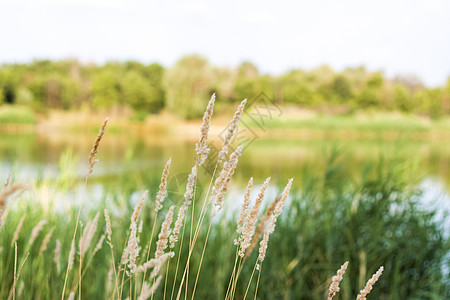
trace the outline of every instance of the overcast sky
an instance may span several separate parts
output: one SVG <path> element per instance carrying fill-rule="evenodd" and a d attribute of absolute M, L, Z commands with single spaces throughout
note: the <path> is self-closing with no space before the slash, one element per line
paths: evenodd
<path fill-rule="evenodd" d="M 107 60 L 137 60 L 145 63 L 158 62 L 169 67 L 183 55 L 194 53 L 202 54 L 214 64 L 233 66 L 245 60 L 253 61 L 262 71 L 277 74 L 293 68 L 313 68 L 326 63 L 336 69 L 365 65 L 371 70 L 384 70 L 388 76 L 415 74 L 430 86 L 436 86 L 444 83 L 450 75 L 450 1 L 442 0 L 407 1 L 393 0 L 366 1 L 362 0 L 317 1 L 234 1 L 189 1 L 83 0 L 0 0 L 0 62 L 26 62 L 36 58 L 58 59 L 75 57 L 85 61 L 103 62 Z"/>

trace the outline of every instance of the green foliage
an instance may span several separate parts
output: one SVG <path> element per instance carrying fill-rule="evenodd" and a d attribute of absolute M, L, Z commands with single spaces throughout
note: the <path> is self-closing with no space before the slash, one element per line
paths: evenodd
<path fill-rule="evenodd" d="M 341 75 L 337 75 L 334 79 L 332 83 L 332 89 L 333 91 L 342 102 L 347 102 L 353 95 L 351 84 L 350 82 L 345 76 Z"/>
<path fill-rule="evenodd" d="M 3 106 L 0 110 L 0 124 L 18 124 L 16 125 L 25 124 L 36 124 L 36 118 L 35 114 L 31 109 L 27 107 L 11 106 Z"/>
<path fill-rule="evenodd" d="M 376 299 L 420 299 L 423 292 L 444 297 L 448 292 L 446 288 L 449 278 L 444 276 L 440 268 L 444 262 L 446 253 L 450 250 L 448 240 L 442 234 L 442 227 L 432 222 L 435 213 L 422 211 L 417 205 L 417 190 L 407 188 L 406 170 L 399 166 L 380 166 L 374 173 L 372 168 L 378 166 L 365 166 L 359 182 L 341 179 L 348 176 L 344 167 L 332 162 L 327 172 L 317 179 L 306 177 L 305 189 L 292 204 L 282 224 L 277 225 L 277 234 L 269 246 L 270 260 L 264 262 L 269 268 L 275 266 L 272 275 L 263 275 L 262 288 L 269 299 L 288 296 L 298 299 L 313 299 L 324 298 L 328 286 L 314 287 L 320 282 L 324 282 L 333 275 L 332 269 L 337 269 L 346 260 L 350 260 L 350 266 L 344 277 L 340 294 L 342 299 L 353 299 L 369 276 L 381 265 L 385 266 L 385 271 L 370 296 Z M 289 291 L 282 290 L 284 286 L 289 286 Z"/>
<path fill-rule="evenodd" d="M 146 78 L 136 71 L 132 70 L 126 72 L 121 82 L 121 88 L 124 101 L 127 103 L 137 111 L 142 111 L 148 113 L 156 113 L 162 109 L 164 104 L 164 93 L 161 87 L 162 74 L 161 69 L 156 67 L 154 71 L 150 70 L 150 79 Z"/>
<path fill-rule="evenodd" d="M 304 71 L 296 70 L 284 75 L 280 78 L 279 82 L 283 97 L 283 101 L 286 103 L 290 103 L 297 104 L 304 106 L 313 106 L 321 103 L 323 98 L 317 93 L 315 91 L 310 78 L 307 78 L 307 75 Z"/>
<path fill-rule="evenodd" d="M 381 88 L 383 86 L 384 80 L 381 73 L 374 73 L 367 82 L 367 86 L 370 88 L 377 89 Z"/>
<path fill-rule="evenodd" d="M 357 107 L 366 108 L 371 108 L 378 107 L 380 99 L 379 94 L 377 89 L 373 88 L 369 85 L 363 89 L 359 94 L 356 99 L 356 105 Z"/>
<path fill-rule="evenodd" d="M 98 108 L 106 107 L 110 107 L 121 103 L 120 93 L 119 79 L 117 74 L 112 71 L 108 70 L 104 70 L 93 76 L 92 81 L 93 105 Z"/>
<path fill-rule="evenodd" d="M 414 109 L 413 103 L 413 99 L 409 94 L 407 90 L 404 86 L 399 85 L 395 85 L 395 99 L 396 107 L 397 107 L 402 111 L 409 112 Z"/>
<path fill-rule="evenodd" d="M 353 299 L 373 272 L 382 264 L 386 270 L 369 295 L 375 299 L 445 299 L 449 297 L 450 278 L 443 270 L 450 248 L 450 244 L 434 212 L 423 209 L 418 202 L 421 191 L 416 186 L 415 169 L 408 164 L 380 159 L 379 163 L 362 166 L 360 176 L 354 179 L 335 151 L 326 158 L 326 170 L 318 173 L 316 164 L 297 172 L 296 177 L 304 179 L 302 191 L 293 189 L 289 203 L 277 223 L 275 232 L 270 237 L 268 249 L 262 268 L 258 294 L 261 299 L 326 299 L 329 280 L 344 261 L 349 260 L 350 264 L 341 284 L 340 299 Z M 77 208 L 69 204 L 71 200 L 60 196 L 70 194 L 76 189 L 70 176 L 74 166 L 70 153 L 66 151 L 60 163 L 64 176 L 58 180 L 56 193 L 47 193 L 46 199 L 26 192 L 25 198 L 15 201 L 0 233 L 0 280 L 0 298 L 6 298 L 13 283 L 14 251 L 11 242 L 20 217 L 26 218 L 18 240 L 18 264 L 22 263 L 26 253 L 30 252 L 16 289 L 17 299 L 34 299 L 45 296 L 51 299 L 60 299 L 71 239 Z M 206 250 L 196 295 L 197 299 L 224 299 L 235 256 L 233 241 L 236 237 L 235 215 L 228 213 L 216 216 Z M 115 261 L 118 266 L 129 226 L 129 218 L 133 210 L 132 202 L 125 200 L 139 196 L 127 188 L 130 183 L 143 180 L 134 176 L 124 176 L 120 189 L 93 196 L 88 188 L 88 197 L 97 200 L 82 212 L 83 223 L 106 207 L 111 213 Z M 84 274 L 82 284 L 83 298 L 106 299 L 113 293 L 108 287 L 110 264 L 110 251 L 106 242 L 98 252 L 94 251 L 95 245 L 105 231 L 105 221 L 100 217 L 98 227 L 83 263 L 82 270 Z M 141 217 L 145 227 L 140 236 L 141 254 L 138 264 L 143 263 L 154 217 L 154 201 L 146 200 Z M 236 291 L 236 299 L 242 299 L 257 255 L 256 249 L 244 265 Z M 164 203 L 165 208 L 157 217 L 157 225 L 161 224 L 168 205 L 180 203 L 183 192 L 174 194 L 174 186 L 170 183 L 168 197 Z M 28 243 L 33 227 L 43 218 L 48 222 L 32 246 Z M 192 254 L 190 274 L 195 275 L 202 255 L 200 246 Z M 76 254 L 74 268 L 69 276 L 69 290 L 76 289 L 79 259 Z M 39 253 L 45 235 L 51 228 L 55 230 L 46 250 Z M 168 291 L 171 290 L 177 255 L 169 265 Z M 55 240 L 61 241 L 61 251 L 59 259 L 55 264 Z M 148 181 L 156 192 L 159 174 Z M 202 226 L 198 240 L 205 241 L 207 228 Z M 46 180 L 35 188 L 52 191 Z M 162 284 L 153 298 L 161 300 L 163 291 Z M 188 254 L 186 245 L 181 251 L 182 262 L 186 260 Z M 124 295 L 130 295 L 130 284 L 124 286 Z M 189 241 L 189 230 L 185 230 L 184 240 Z M 197 199 L 201 199 L 202 189 L 197 189 Z M 255 286 L 255 279 L 249 292 L 252 297 Z M 150 253 L 154 253 L 156 243 L 153 243 Z M 190 227 L 190 218 L 187 218 L 186 228 Z M 180 274 L 176 282 L 180 283 Z M 154 199 L 154 193 L 149 198 Z"/>
<path fill-rule="evenodd" d="M 205 103 L 213 91 L 217 93 L 217 100 L 224 105 L 240 101 L 245 98 L 252 99 L 262 91 L 279 103 L 291 104 L 319 109 L 323 111 L 347 113 L 351 111 L 366 110 L 398 111 L 423 115 L 437 118 L 450 114 L 450 81 L 444 86 L 436 88 L 427 88 L 415 77 L 407 76 L 396 78 L 392 80 L 385 77 L 382 72 L 371 72 L 362 67 L 346 69 L 337 73 L 327 66 L 321 66 L 312 70 L 291 70 L 279 76 L 262 75 L 256 66 L 250 62 L 245 62 L 234 68 L 211 66 L 207 59 L 197 55 L 191 55 L 182 58 L 173 66 L 167 69 L 158 64 L 145 65 L 136 61 L 110 62 L 100 66 L 90 64 L 84 65 L 75 60 L 65 60 L 59 61 L 39 60 L 26 64 L 10 64 L 0 65 L 0 103 L 25 105 L 42 110 L 49 108 L 66 109 L 76 109 L 82 106 L 89 106 L 95 109 L 107 109 L 127 106 L 133 109 L 138 117 L 145 118 L 148 113 L 157 113 L 165 108 L 186 119 L 201 118 Z"/>
<path fill-rule="evenodd" d="M 168 109 L 187 119 L 198 118 L 203 115 L 204 108 L 211 94 L 212 84 L 212 69 L 208 61 L 204 58 L 196 55 L 192 55 L 183 58 L 176 63 L 174 67 L 167 71 L 165 79 L 165 85 L 167 92 L 167 103 Z"/>

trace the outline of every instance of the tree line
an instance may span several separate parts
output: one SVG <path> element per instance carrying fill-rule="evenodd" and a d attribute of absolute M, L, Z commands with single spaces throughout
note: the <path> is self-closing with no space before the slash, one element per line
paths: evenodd
<path fill-rule="evenodd" d="M 363 67 L 348 68 L 338 73 L 326 65 L 310 70 L 295 69 L 278 76 L 262 74 L 254 64 L 246 61 L 234 68 L 212 66 L 206 58 L 195 54 L 181 58 L 173 67 L 166 68 L 156 63 L 146 65 L 138 62 L 109 62 L 102 65 L 83 64 L 76 60 L 62 60 L 58 61 L 38 60 L 25 64 L 4 64 L 0 66 L 0 104 L 25 105 L 37 110 L 56 109 L 69 110 L 87 106 L 93 109 L 98 109 L 128 106 L 141 114 L 157 113 L 163 109 L 171 111 L 187 119 L 200 117 L 211 94 L 216 91 L 218 103 L 234 103 L 246 98 L 250 99 L 263 92 L 280 104 L 291 104 L 310 109 L 334 113 L 349 113 L 360 110 L 398 111 L 436 117 L 450 115 L 450 78 L 444 86 L 433 88 L 426 87 L 420 80 L 413 76 L 398 77 L 389 79 L 381 72 L 370 72 Z"/>

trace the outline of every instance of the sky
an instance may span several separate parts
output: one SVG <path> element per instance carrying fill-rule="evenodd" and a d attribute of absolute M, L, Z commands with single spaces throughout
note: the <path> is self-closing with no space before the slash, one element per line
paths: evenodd
<path fill-rule="evenodd" d="M 102 63 L 109 60 L 136 60 L 145 63 L 157 62 L 169 67 L 184 55 L 196 53 L 205 56 L 212 64 L 220 66 L 236 66 L 243 61 L 250 61 L 256 64 L 263 73 L 279 74 L 294 68 L 311 69 L 326 64 L 339 71 L 347 67 L 357 67 L 363 65 L 374 71 L 383 70 L 390 78 L 399 75 L 416 75 L 427 85 L 432 87 L 444 84 L 450 75 L 450 1 L 442 0 L 407 1 L 391 0 L 288 1 L 284 0 L 273 1 L 220 1 L 188 0 L 184 1 L 88 0 L 0 0 L 0 63 L 28 62 L 34 59 L 54 59 L 77 58 L 84 62 Z"/>

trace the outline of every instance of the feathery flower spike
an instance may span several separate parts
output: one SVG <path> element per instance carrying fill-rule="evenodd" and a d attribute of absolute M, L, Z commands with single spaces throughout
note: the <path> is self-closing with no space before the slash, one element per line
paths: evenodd
<path fill-rule="evenodd" d="M 219 162 L 224 161 L 226 156 L 228 152 L 228 146 L 236 131 L 239 122 L 241 117 L 246 103 L 247 103 L 247 99 L 244 99 L 240 104 L 237 109 L 230 124 L 229 125 L 223 143 L 222 148 L 219 152 L 218 156 L 219 158 Z"/>
<path fill-rule="evenodd" d="M 329 291 L 328 300 L 332 300 L 332 299 L 339 291 L 340 290 L 339 285 L 343 278 L 343 276 L 346 270 L 348 265 L 348 261 L 346 262 L 345 262 L 337 272 L 337 274 L 332 277 L 332 282 L 329 288 Z"/>
<path fill-rule="evenodd" d="M 368 281 L 364 289 L 359 292 L 361 293 L 357 296 L 357 300 L 366 300 L 366 296 L 369 294 L 373 287 L 373 286 L 379 278 L 381 275 L 384 269 L 382 265 L 378 270 Z"/>

